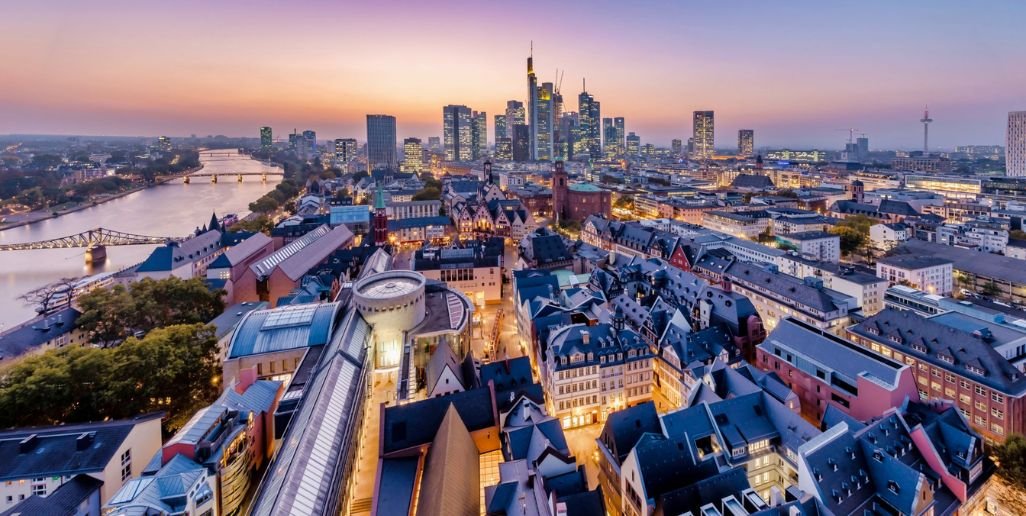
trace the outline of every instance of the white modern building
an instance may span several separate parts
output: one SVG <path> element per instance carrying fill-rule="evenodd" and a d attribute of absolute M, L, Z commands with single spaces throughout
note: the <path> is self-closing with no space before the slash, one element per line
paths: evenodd
<path fill-rule="evenodd" d="M 880 258 L 877 263 L 877 276 L 886 279 L 892 284 L 904 284 L 931 294 L 942 295 L 950 295 L 953 289 L 953 261 L 938 257 L 903 254 Z"/>

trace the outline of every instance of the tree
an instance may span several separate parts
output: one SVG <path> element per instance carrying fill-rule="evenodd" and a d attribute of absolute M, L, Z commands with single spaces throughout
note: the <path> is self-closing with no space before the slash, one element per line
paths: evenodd
<path fill-rule="evenodd" d="M 33 305 L 39 313 L 47 313 L 52 309 L 61 306 L 69 305 L 74 295 L 74 287 L 79 278 L 61 278 L 61 279 L 28 292 L 18 297 L 27 304 Z"/>
<path fill-rule="evenodd" d="M 849 254 L 856 253 L 868 243 L 869 239 L 869 228 L 877 222 L 873 219 L 862 215 L 855 215 L 844 219 L 840 221 L 830 229 L 830 232 L 839 236 L 840 240 L 841 249 L 844 254 Z"/>
<path fill-rule="evenodd" d="M 988 297 L 994 297 L 998 295 L 1002 292 L 999 286 L 992 280 L 981 287 L 981 293 Z"/>
<path fill-rule="evenodd" d="M 412 196 L 412 200 L 416 201 L 423 200 L 439 200 L 441 196 L 440 190 L 436 188 L 432 187 L 425 187 Z"/>
<path fill-rule="evenodd" d="M 178 324 L 206 323 L 225 310 L 220 291 L 212 291 L 199 279 L 184 280 L 172 277 L 161 280 L 143 279 L 127 286 L 117 285 L 109 289 L 100 289 L 78 297 L 78 304 L 82 313 L 77 322 L 80 328 L 89 334 L 91 342 L 104 345 L 116 344 L 136 332 L 145 333 L 157 328 Z"/>
<path fill-rule="evenodd" d="M 1011 434 L 1002 445 L 995 446 L 994 451 L 998 459 L 1000 466 L 997 471 L 1005 480 L 1023 489 L 1026 489 L 1026 437 L 1018 434 Z"/>
<path fill-rule="evenodd" d="M 117 348 L 96 348 L 88 346 L 69 346 L 29 357 L 15 365 L 0 380 L 0 426 L 50 425 L 132 417 L 157 410 L 168 412 L 164 430 L 172 432 L 181 426 L 197 408 L 214 400 L 218 394 L 219 361 L 216 331 L 210 324 L 173 325 L 153 331 L 140 339 L 130 338 Z"/>

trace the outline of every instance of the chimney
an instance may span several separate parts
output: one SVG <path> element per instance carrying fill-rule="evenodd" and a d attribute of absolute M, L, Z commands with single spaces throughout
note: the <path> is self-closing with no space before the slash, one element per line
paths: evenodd
<path fill-rule="evenodd" d="M 590 335 L 588 331 L 586 330 L 582 330 L 581 333 L 582 344 L 587 345 L 590 343 Z"/>
<path fill-rule="evenodd" d="M 257 380 L 256 368 L 255 367 L 245 368 L 240 370 L 238 378 L 234 388 L 237 393 L 242 394 Z"/>
<path fill-rule="evenodd" d="M 89 448 L 93 442 L 95 437 L 95 432 L 86 432 L 79 435 L 76 439 L 76 450 L 84 450 Z"/>
<path fill-rule="evenodd" d="M 724 274 L 721 280 L 721 289 L 726 293 L 732 293 L 732 282 L 730 278 Z"/>
<path fill-rule="evenodd" d="M 38 434 L 31 434 L 19 442 L 19 453 L 26 453 L 30 451 L 35 448 L 39 441 Z"/>

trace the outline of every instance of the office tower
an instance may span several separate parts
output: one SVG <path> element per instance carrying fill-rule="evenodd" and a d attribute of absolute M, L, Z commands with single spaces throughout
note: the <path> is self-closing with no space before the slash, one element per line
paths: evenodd
<path fill-rule="evenodd" d="M 689 156 L 693 154 L 695 149 L 694 141 L 694 137 L 689 137 L 687 141 L 687 153 Z"/>
<path fill-rule="evenodd" d="M 580 138 L 575 144 L 574 155 L 588 155 L 593 159 L 598 159 L 602 157 L 601 136 L 601 116 L 600 103 L 584 89 L 579 96 L 579 108 Z"/>
<path fill-rule="evenodd" d="M 392 170 L 396 170 L 398 166 L 397 153 L 396 120 L 394 116 L 376 114 L 378 115 L 367 115 L 367 131 L 368 137 L 367 142 L 368 164 L 370 168 L 386 168 Z"/>
<path fill-rule="evenodd" d="M 290 150 L 295 150 L 297 147 L 297 143 L 300 137 L 297 133 L 295 129 L 293 133 L 289 134 L 288 139 L 288 146 Z"/>
<path fill-rule="evenodd" d="M 403 172 L 410 173 L 420 173 L 423 169 L 423 154 L 422 143 L 420 139 L 411 137 L 404 139 L 404 151 Z"/>
<path fill-rule="evenodd" d="M 555 159 L 565 161 L 573 159 L 574 155 L 574 145 L 579 135 L 579 117 L 577 112 L 564 112 L 559 119 L 556 135 Z"/>
<path fill-rule="evenodd" d="M 527 61 L 528 96 L 527 115 L 527 123 L 529 131 L 529 140 L 531 158 L 535 159 L 536 153 L 535 146 L 535 142 L 537 138 L 538 100 L 539 89 L 537 79 L 533 67 L 533 45 Z M 514 135 L 514 148 L 516 145 L 516 135 Z"/>
<path fill-rule="evenodd" d="M 703 159 L 708 159 L 713 157 L 714 153 L 714 111 L 695 111 L 693 114 L 693 124 L 694 154 L 696 158 Z"/>
<path fill-rule="evenodd" d="M 506 118 L 506 114 L 498 114 L 494 116 L 494 128 L 495 136 L 496 140 L 503 138 L 508 138 Z"/>
<path fill-rule="evenodd" d="M 356 157 L 357 147 L 357 143 L 355 139 L 351 138 L 340 138 L 334 140 L 335 152 L 335 157 L 334 161 L 336 166 L 345 170 L 349 162 Z"/>
<path fill-rule="evenodd" d="M 472 157 L 472 112 L 467 106 L 459 105 L 448 105 L 443 107 L 443 142 L 446 161 L 470 161 Z"/>
<path fill-rule="evenodd" d="M 501 138 L 497 138 L 495 145 L 495 159 L 508 161 L 513 159 L 513 142 L 512 138 L 506 137 Z"/>
<path fill-rule="evenodd" d="M 267 126 L 260 127 L 260 145 L 263 150 L 267 150 L 271 148 L 273 144 L 272 128 Z"/>
<path fill-rule="evenodd" d="M 748 129 L 741 129 L 738 133 L 738 149 L 737 153 L 739 158 L 750 158 L 754 153 L 754 130 Z"/>
<path fill-rule="evenodd" d="M 614 120 L 614 126 L 617 144 L 616 143 L 617 155 L 622 155 L 625 151 L 625 119 L 622 117 L 616 117 Z"/>
<path fill-rule="evenodd" d="M 639 157 L 641 148 L 640 139 L 634 132 L 630 132 L 626 137 L 626 152 L 627 156 L 632 157 Z"/>
<path fill-rule="evenodd" d="M 861 161 L 867 160 L 869 155 L 869 138 L 864 135 L 856 139 L 856 146 L 858 159 Z"/>
<path fill-rule="evenodd" d="M 671 142 L 671 151 L 674 157 L 681 157 L 683 150 L 683 145 L 681 139 L 673 139 Z"/>
<path fill-rule="evenodd" d="M 1017 177 L 1026 176 L 1026 111 L 1016 111 L 1008 113 L 1008 122 L 1006 140 L 1006 176 L 1013 176 Z"/>
<path fill-rule="evenodd" d="M 302 137 L 297 140 L 297 149 L 300 159 L 311 160 L 316 156 L 316 133 L 312 130 L 306 130 L 302 133 Z"/>
<path fill-rule="evenodd" d="M 531 121 L 535 130 L 534 150 L 535 152 L 534 159 L 543 161 L 552 160 L 553 154 L 555 116 L 554 89 L 553 83 L 547 82 L 540 86 L 537 94 L 536 119 Z"/>
<path fill-rule="evenodd" d="M 471 137 L 472 160 L 482 159 L 487 156 L 487 116 L 485 112 L 473 112 L 472 118 Z"/>
<path fill-rule="evenodd" d="M 508 137 L 512 138 L 512 127 L 517 124 L 527 125 L 526 116 L 526 111 L 523 102 L 513 100 L 509 100 L 505 111 L 507 132 Z"/>
<path fill-rule="evenodd" d="M 517 124 L 513 126 L 512 151 L 512 157 L 513 161 L 527 161 L 531 159 L 530 153 L 531 149 L 530 140 L 530 129 L 528 125 L 524 124 Z"/>
<path fill-rule="evenodd" d="M 432 136 L 428 138 L 428 148 L 432 150 L 439 150 L 441 147 L 441 138 L 437 136 Z"/>
<path fill-rule="evenodd" d="M 654 158 L 656 154 L 655 147 L 652 143 L 646 143 L 642 148 L 642 154 L 647 158 Z"/>
<path fill-rule="evenodd" d="M 602 118 L 603 151 L 604 157 L 606 159 L 613 159 L 617 154 L 617 136 L 616 129 L 613 123 L 613 118 Z"/>

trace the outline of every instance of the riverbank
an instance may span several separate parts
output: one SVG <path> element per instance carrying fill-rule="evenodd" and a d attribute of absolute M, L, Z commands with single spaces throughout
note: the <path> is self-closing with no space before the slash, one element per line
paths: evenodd
<path fill-rule="evenodd" d="M 159 177 L 152 185 L 139 186 L 98 199 L 60 210 L 37 210 L 20 215 L 25 219 L 0 224 L 0 231 L 11 229 L 58 217 L 86 209 L 145 190 L 152 187 L 162 185 L 174 180 L 181 179 L 204 168 L 204 163 L 177 174 Z"/>

